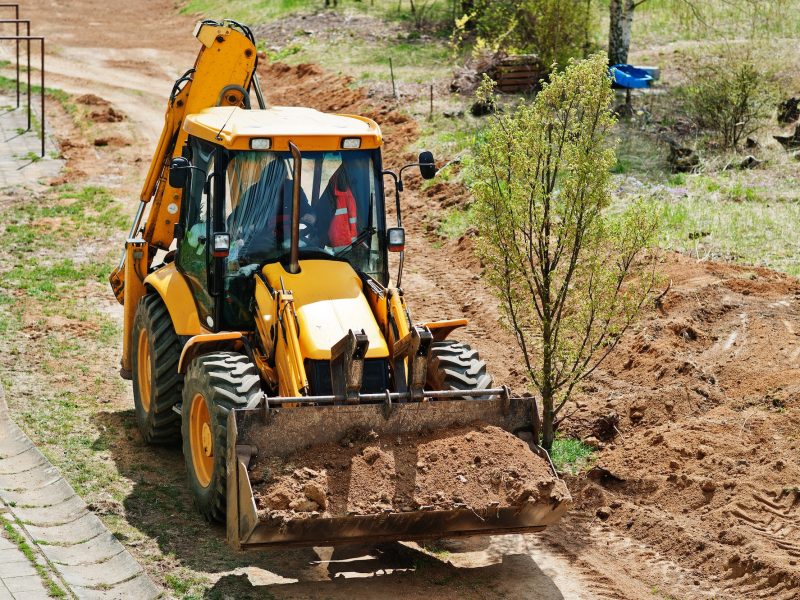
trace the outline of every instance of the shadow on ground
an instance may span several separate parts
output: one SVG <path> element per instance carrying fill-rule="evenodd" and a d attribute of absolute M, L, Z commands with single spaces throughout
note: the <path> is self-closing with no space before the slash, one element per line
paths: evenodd
<path fill-rule="evenodd" d="M 226 545 L 224 526 L 208 524 L 194 509 L 186 484 L 185 467 L 180 447 L 152 447 L 143 443 L 137 431 L 133 410 L 97 413 L 93 418 L 104 433 L 97 441 L 107 447 L 121 475 L 133 482 L 133 489 L 123 502 L 122 517 L 131 528 L 129 540 L 121 534 L 122 541 L 149 545 L 153 539 L 163 555 L 173 556 L 178 564 L 213 580 L 224 573 L 206 593 L 206 598 L 268 598 L 274 595 L 284 598 L 418 598 L 422 599 L 447 598 L 527 597 L 542 600 L 560 600 L 564 596 L 532 558 L 524 543 L 504 548 L 484 537 L 439 542 L 430 553 L 398 542 L 374 546 L 354 545 L 331 548 L 310 548 L 239 552 Z M 463 555 L 480 556 L 478 561 L 459 559 Z"/>

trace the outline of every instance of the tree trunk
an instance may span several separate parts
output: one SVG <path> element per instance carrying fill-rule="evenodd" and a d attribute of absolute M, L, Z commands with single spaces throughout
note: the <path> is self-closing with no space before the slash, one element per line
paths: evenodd
<path fill-rule="evenodd" d="M 635 7 L 636 7 L 635 0 L 610 0 L 609 50 L 608 51 L 610 65 L 627 63 L 631 39 L 632 25 Z"/>
<path fill-rule="evenodd" d="M 546 383 L 542 390 L 542 403 L 543 407 L 542 422 L 542 437 L 541 446 L 549 452 L 551 450 L 554 440 L 554 415 L 553 394 Z"/>
<path fill-rule="evenodd" d="M 543 348 L 541 382 L 541 389 L 543 409 L 542 420 L 542 447 L 549 452 L 554 440 L 554 389 L 553 385 L 554 377 L 552 359 L 552 332 L 549 307 L 549 277 L 545 277 L 546 282 L 543 297 L 544 316 L 543 321 Z"/>

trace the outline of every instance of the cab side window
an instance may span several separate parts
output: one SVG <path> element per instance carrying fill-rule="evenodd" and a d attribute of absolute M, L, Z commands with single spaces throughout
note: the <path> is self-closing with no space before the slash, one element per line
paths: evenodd
<path fill-rule="evenodd" d="M 205 192 L 206 177 L 202 173 L 212 174 L 214 168 L 213 147 L 193 139 L 192 148 L 192 163 L 197 168 L 192 170 L 191 181 L 185 201 L 185 234 L 178 247 L 176 266 L 185 277 L 192 291 L 202 324 L 211 328 L 213 321 L 213 301 L 209 293 L 208 278 L 208 261 L 207 242 L 209 238 L 209 207 L 210 199 Z"/>

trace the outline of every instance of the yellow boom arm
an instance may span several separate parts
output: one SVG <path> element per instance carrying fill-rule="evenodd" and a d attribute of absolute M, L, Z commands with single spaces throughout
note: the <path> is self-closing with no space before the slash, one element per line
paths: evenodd
<path fill-rule="evenodd" d="M 168 185 L 170 159 L 180 156 L 187 137 L 182 125 L 186 116 L 214 106 L 250 107 L 249 90 L 252 83 L 255 87 L 259 102 L 263 104 L 255 74 L 257 55 L 252 35 L 248 29 L 232 21 L 221 22 L 204 21 L 197 24 L 194 35 L 202 44 L 193 68 L 176 81 L 167 106 L 164 125 L 140 195 L 140 204 L 120 263 L 110 276 L 110 283 L 117 299 L 124 307 L 123 371 L 130 370 L 130 334 L 137 304 L 145 291 L 142 282 L 158 249 L 168 250 L 174 239 L 174 227 L 181 213 L 182 191 Z M 146 247 L 149 251 L 130 252 L 127 247 L 134 244 L 139 248 Z"/>

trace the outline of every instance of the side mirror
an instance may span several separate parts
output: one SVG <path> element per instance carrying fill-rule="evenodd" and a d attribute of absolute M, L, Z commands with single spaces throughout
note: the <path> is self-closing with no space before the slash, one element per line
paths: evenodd
<path fill-rule="evenodd" d="M 418 161 L 419 163 L 420 173 L 423 179 L 428 180 L 434 178 L 438 171 L 436 167 L 433 154 L 429 151 L 420 152 Z"/>
<path fill-rule="evenodd" d="M 183 157 L 175 157 L 170 162 L 170 167 L 168 180 L 171 187 L 179 189 L 183 189 L 186 184 L 191 166 L 189 160 Z"/>
<path fill-rule="evenodd" d="M 400 227 L 387 228 L 387 244 L 389 252 L 400 252 L 404 251 L 405 241 L 405 233 L 404 228 Z"/>

